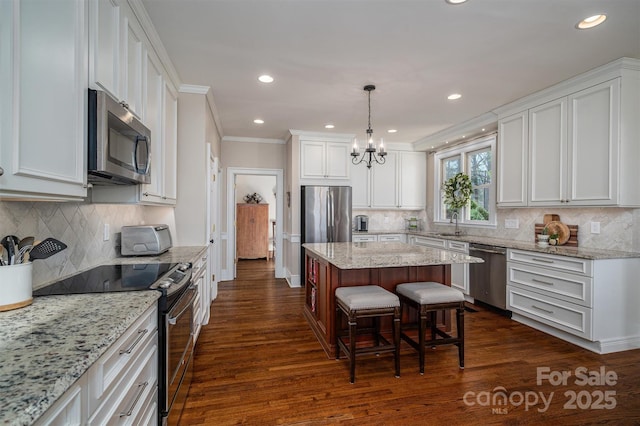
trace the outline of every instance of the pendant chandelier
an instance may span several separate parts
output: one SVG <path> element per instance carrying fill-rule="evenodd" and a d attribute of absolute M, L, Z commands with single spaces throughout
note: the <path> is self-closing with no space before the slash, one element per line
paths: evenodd
<path fill-rule="evenodd" d="M 364 90 L 368 92 L 368 128 L 366 129 L 367 141 L 365 148 L 361 156 L 359 149 L 357 138 L 354 138 L 354 145 L 351 153 L 352 159 L 352 163 L 356 165 L 364 162 L 368 168 L 371 168 L 372 163 L 375 162 L 379 164 L 384 164 L 386 154 L 382 139 L 380 139 L 380 145 L 376 148 L 373 139 L 373 130 L 371 127 L 371 92 L 376 89 L 374 85 L 364 85 Z"/>

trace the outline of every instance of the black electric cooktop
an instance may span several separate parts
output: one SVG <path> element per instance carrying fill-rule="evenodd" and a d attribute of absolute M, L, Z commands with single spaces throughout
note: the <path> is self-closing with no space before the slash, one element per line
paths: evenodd
<path fill-rule="evenodd" d="M 33 296 L 59 295 L 72 294 L 99 293 L 147 290 L 160 278 L 178 264 L 175 263 L 155 263 L 149 264 L 107 265 L 102 265 L 33 291 Z"/>

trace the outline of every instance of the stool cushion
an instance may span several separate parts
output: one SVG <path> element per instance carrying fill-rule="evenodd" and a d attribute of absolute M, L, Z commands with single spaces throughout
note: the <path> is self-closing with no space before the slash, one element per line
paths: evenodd
<path fill-rule="evenodd" d="M 379 286 L 373 285 L 365 286 L 341 287 L 335 290 L 335 297 L 338 299 L 351 310 L 368 309 L 395 308 L 400 306 L 399 298 L 394 294 L 386 290 Z"/>
<path fill-rule="evenodd" d="M 448 303 L 460 302 L 464 301 L 464 294 L 458 290 L 437 282 L 417 282 L 413 283 L 409 283 L 399 284 L 396 288 L 396 292 L 422 305 Z"/>

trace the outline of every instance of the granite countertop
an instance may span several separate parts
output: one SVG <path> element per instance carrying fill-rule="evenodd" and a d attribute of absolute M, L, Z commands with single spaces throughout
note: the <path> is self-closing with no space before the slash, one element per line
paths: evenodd
<path fill-rule="evenodd" d="M 640 252 L 634 252 L 604 249 L 599 249 L 579 247 L 557 246 L 539 247 L 535 242 L 511 240 L 482 236 L 464 234 L 457 236 L 447 233 L 443 233 L 432 231 L 420 231 L 392 230 L 378 231 L 373 230 L 366 232 L 353 231 L 353 235 L 369 235 L 402 234 L 420 236 L 471 243 L 484 244 L 507 248 L 516 249 L 572 257 L 595 260 L 602 259 L 611 259 L 640 258 Z"/>
<path fill-rule="evenodd" d="M 0 424 L 23 425 L 31 424 L 47 410 L 81 375 L 150 307 L 157 302 L 160 293 L 155 290 L 134 292 L 35 297 L 31 305 L 24 308 L 0 313 L 0 392 L 1 396 Z"/>
<path fill-rule="evenodd" d="M 35 297 L 31 305 L 20 309 L 0 313 L 0 425 L 30 425 L 55 403 L 91 366 L 147 309 L 157 302 L 161 292 L 153 291 L 126 292 Z M 124 257 L 113 259 L 110 264 L 194 262 L 207 250 L 204 246 L 176 247 L 159 256 Z M 65 278 L 61 276 L 51 282 Z"/>
<path fill-rule="evenodd" d="M 303 244 L 303 247 L 313 253 L 337 267 L 341 269 L 382 268 L 387 267 L 420 266 L 466 263 L 483 263 L 481 259 L 463 254 L 431 248 L 393 242 L 363 242 L 359 243 L 311 243 Z"/>
<path fill-rule="evenodd" d="M 534 242 L 511 240 L 480 236 L 466 235 L 454 236 L 456 235 L 445 235 L 435 232 L 407 232 L 407 235 L 414 235 L 430 237 L 449 240 L 461 241 L 471 243 L 485 244 L 495 246 L 536 252 L 594 260 L 603 259 L 640 258 L 640 252 L 632 252 L 612 250 L 604 250 L 578 247 L 558 246 L 540 247 Z"/>

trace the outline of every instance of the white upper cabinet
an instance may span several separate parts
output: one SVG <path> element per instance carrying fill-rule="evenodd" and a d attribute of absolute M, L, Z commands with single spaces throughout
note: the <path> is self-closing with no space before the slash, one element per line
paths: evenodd
<path fill-rule="evenodd" d="M 566 150 L 567 146 L 567 101 L 565 97 L 542 105 L 529 110 L 529 152 L 530 164 L 529 173 L 530 191 L 529 205 L 533 206 L 540 205 L 557 205 L 565 202 L 566 194 L 567 156 Z"/>
<path fill-rule="evenodd" d="M 328 142 L 316 140 L 300 140 L 300 180 L 349 180 L 349 173 L 350 169 L 349 164 L 351 159 L 350 152 L 350 145 L 345 142 Z"/>
<path fill-rule="evenodd" d="M 527 206 L 527 195 L 528 145 L 528 115 L 525 111 L 505 118 L 498 122 L 498 168 L 500 172 L 497 177 L 498 194 L 497 199 L 498 206 L 511 207 Z"/>
<path fill-rule="evenodd" d="M 425 208 L 426 198 L 426 156 L 424 152 L 414 152 L 388 151 L 384 164 L 373 164 L 370 169 L 363 164 L 351 165 L 351 185 L 353 189 L 353 208 L 404 209 L 419 210 Z"/>
<path fill-rule="evenodd" d="M 516 101 L 521 109 L 517 114 L 505 114 L 499 119 L 498 170 L 498 207 L 533 206 L 640 206 L 640 185 L 636 185 L 640 177 L 640 143 L 640 61 L 624 58 L 569 81 L 532 96 L 533 101 Z"/>
<path fill-rule="evenodd" d="M 87 12 L 84 0 L 57 0 L 59 1 L 0 2 L 0 137 L 2 141 L 0 145 L 0 198 L 7 199 L 80 200 L 86 196 L 86 159 L 87 69 Z"/>
<path fill-rule="evenodd" d="M 146 54 L 142 28 L 124 0 L 91 0 L 89 4 L 90 16 L 90 27 L 89 72 L 90 84 L 92 88 L 105 91 L 124 105 L 139 118 L 143 117 L 145 75 L 143 68 Z"/>
<path fill-rule="evenodd" d="M 397 208 L 399 195 L 398 186 L 398 169 L 397 160 L 400 156 L 395 152 L 387 152 L 385 164 L 380 165 L 376 163 L 372 165 L 371 172 L 371 196 L 373 208 Z M 363 164 L 359 164 L 360 167 L 367 167 Z"/>
<path fill-rule="evenodd" d="M 567 198 L 570 205 L 610 205 L 618 203 L 618 163 L 619 153 L 620 79 L 615 79 L 573 94 L 568 97 L 568 166 Z"/>
<path fill-rule="evenodd" d="M 398 208 L 421 210 L 426 207 L 426 154 L 423 152 L 401 152 L 399 162 L 399 180 L 398 184 L 399 198 Z"/>

